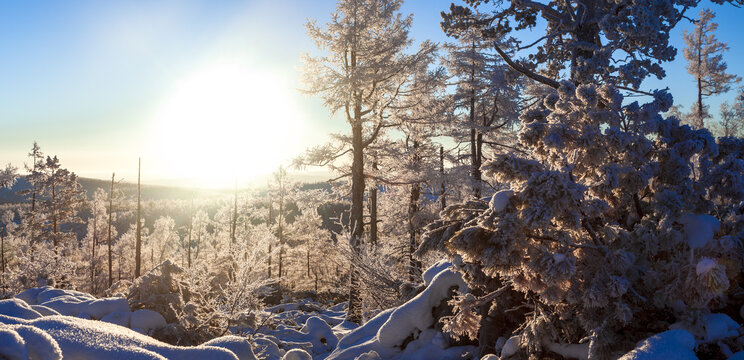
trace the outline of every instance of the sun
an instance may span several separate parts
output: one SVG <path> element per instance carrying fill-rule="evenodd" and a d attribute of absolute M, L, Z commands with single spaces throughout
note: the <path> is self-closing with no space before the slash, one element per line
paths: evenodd
<path fill-rule="evenodd" d="M 294 100 L 294 90 L 287 87 L 279 76 L 250 67 L 233 64 L 217 64 L 199 70 L 179 83 L 167 97 L 153 119 L 147 153 L 156 173 L 165 178 L 176 179 L 188 185 L 213 188 L 230 187 L 237 181 L 241 182 L 272 172 L 284 161 L 296 154 L 296 146 L 303 122 Z"/>

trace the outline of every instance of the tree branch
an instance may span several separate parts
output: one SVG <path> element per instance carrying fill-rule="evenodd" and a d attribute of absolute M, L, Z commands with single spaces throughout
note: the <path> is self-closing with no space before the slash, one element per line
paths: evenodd
<path fill-rule="evenodd" d="M 494 42 L 493 46 L 496 51 L 509 66 L 514 70 L 521 73 L 529 78 L 538 82 L 549 86 L 556 89 L 560 86 L 558 82 L 533 72 L 526 68 L 516 63 L 500 48 L 496 42 Z"/>

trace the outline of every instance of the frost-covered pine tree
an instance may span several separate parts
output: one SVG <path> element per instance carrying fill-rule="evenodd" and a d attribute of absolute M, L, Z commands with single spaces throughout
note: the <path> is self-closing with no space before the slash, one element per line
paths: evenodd
<path fill-rule="evenodd" d="M 6 209 L 0 216 L 0 270 L 4 274 L 6 271 L 10 258 L 10 248 L 8 247 L 11 236 L 18 225 L 14 222 L 15 216 L 15 212 Z"/>
<path fill-rule="evenodd" d="M 37 207 L 37 197 L 42 188 L 45 178 L 45 174 L 44 165 L 45 167 L 44 156 L 37 142 L 34 142 L 31 150 L 28 155 L 31 159 L 32 165 L 25 164 L 24 166 L 27 172 L 26 179 L 30 183 L 30 188 L 19 191 L 19 195 L 24 196 L 30 195 L 31 199 L 31 203 L 29 209 L 23 214 L 22 218 L 21 233 L 32 242 L 37 241 L 42 228 L 39 224 L 43 222 L 42 214 Z"/>
<path fill-rule="evenodd" d="M 39 194 L 44 197 L 43 201 L 39 204 L 45 220 L 42 226 L 42 237 L 51 241 L 54 251 L 58 251 L 58 246 L 71 246 L 77 241 L 76 234 L 68 227 L 66 228 L 62 226 L 81 223 L 78 213 L 85 205 L 85 193 L 78 181 L 75 173 L 61 167 L 59 160 L 56 156 L 52 157 L 47 156 L 44 166 L 44 179 Z"/>
<path fill-rule="evenodd" d="M 321 96 L 326 107 L 334 113 L 341 112 L 350 127 L 350 134 L 336 135 L 337 142 L 313 149 L 297 163 L 305 165 L 330 165 L 347 154 L 351 154 L 351 167 L 338 167 L 344 177 L 351 176 L 351 203 L 350 222 L 352 251 L 363 241 L 364 229 L 363 209 L 365 186 L 364 165 L 365 151 L 390 125 L 388 121 L 389 113 L 396 105 L 402 92 L 407 90 L 415 65 L 428 61 L 435 49 L 433 44 L 425 42 L 415 51 L 408 51 L 412 41 L 407 36 L 413 17 L 400 15 L 401 0 L 340 0 L 330 20 L 324 27 L 310 21 L 307 26 L 309 35 L 324 53 L 316 57 L 305 55 L 306 92 Z M 359 322 L 361 318 L 356 275 L 352 270 L 350 278 L 348 319 Z"/>
<path fill-rule="evenodd" d="M 509 187 L 494 194 L 490 201 L 473 201 L 444 209 L 441 220 L 431 224 L 420 250 L 436 248 L 449 250 L 476 296 L 462 296 L 457 303 L 457 312 L 446 327 L 455 333 L 480 339 L 482 355 L 495 350 L 497 336 L 515 336 L 520 349 L 534 356 L 565 349 L 557 344 L 586 342 L 589 358 L 617 358 L 650 332 L 667 329 L 672 321 L 694 323 L 705 313 L 726 304 L 727 295 L 741 270 L 742 249 L 739 243 L 742 210 L 736 206 L 744 199 L 740 190 L 742 165 L 741 140 L 728 138 L 718 145 L 707 130 L 681 126 L 678 119 L 660 115 L 672 106 L 672 96 L 663 91 L 642 91 L 637 89 L 646 76 L 663 77 L 662 62 L 673 60 L 676 50 L 668 43 L 669 32 L 693 3 L 685 1 L 658 2 L 654 7 L 628 1 L 573 1 L 542 3 L 527 0 L 495 5 L 486 20 L 476 19 L 471 8 L 453 6 L 445 16 L 445 30 L 475 27 L 484 38 L 501 38 L 513 29 L 535 28 L 539 16 L 545 21 L 545 37 L 520 49 L 533 52 L 518 62 L 495 41 L 492 46 L 512 68 L 547 88 L 540 100 L 522 111 L 519 144 L 527 153 L 500 154 L 482 167 L 485 175 Z M 644 94 L 650 97 L 649 103 L 625 102 L 622 90 Z M 695 159 L 704 159 L 710 166 L 708 175 L 693 174 Z M 475 0 L 466 2 L 475 7 L 490 5 Z"/>
<path fill-rule="evenodd" d="M 483 192 L 484 185 L 480 168 L 484 159 L 490 156 L 484 145 L 499 151 L 509 150 L 514 142 L 514 126 L 517 122 L 520 98 L 520 81 L 517 73 L 508 68 L 499 55 L 491 50 L 490 39 L 481 38 L 475 28 L 451 30 L 448 35 L 456 38 L 458 42 L 445 45 L 446 55 L 445 64 L 452 78 L 447 82 L 456 85 L 451 98 L 455 120 L 449 134 L 459 143 L 469 143 L 468 153 L 472 197 L 479 198 Z M 476 19 L 483 19 L 484 15 L 476 13 L 472 16 Z M 499 39 L 505 45 L 510 47 L 508 43 Z"/>
<path fill-rule="evenodd" d="M 274 221 L 276 225 L 274 228 L 276 236 L 278 240 L 278 269 L 277 278 L 282 278 L 286 272 L 285 265 L 285 249 L 287 221 L 289 193 L 292 189 L 294 185 L 289 179 L 285 168 L 281 165 L 278 170 L 273 174 L 273 181 L 270 185 L 271 197 L 276 201 L 278 209 Z"/>
<path fill-rule="evenodd" d="M 719 121 L 712 123 L 711 128 L 715 135 L 723 137 L 742 137 L 744 134 L 744 88 L 741 88 L 732 105 L 727 102 L 723 102 L 720 106 L 720 117 Z"/>
<path fill-rule="evenodd" d="M 705 119 L 711 117 L 704 109 L 703 98 L 728 92 L 733 84 L 742 80 L 735 75 L 726 73 L 728 68 L 726 63 L 723 59 L 723 53 L 729 49 L 726 43 L 719 42 L 715 35 L 718 24 L 712 21 L 716 15 L 709 9 L 702 9 L 696 22 L 694 29 L 690 32 L 684 31 L 683 35 L 686 45 L 683 55 L 688 62 L 687 71 L 695 78 L 697 89 L 697 101 L 691 114 L 692 125 L 698 128 L 705 128 Z"/>
<path fill-rule="evenodd" d="M 104 274 L 101 270 L 106 255 L 103 245 L 106 242 L 108 229 L 108 217 L 107 204 L 109 196 L 103 189 L 99 188 L 95 191 L 93 198 L 89 203 L 91 215 L 87 222 L 87 232 L 85 236 L 82 240 L 81 254 L 80 259 L 87 259 L 89 263 L 89 270 L 86 275 L 80 283 L 89 283 L 84 289 L 89 289 L 91 294 L 98 294 L 105 286 L 106 282 Z M 116 236 L 116 229 L 111 229 L 113 236 Z"/>
<path fill-rule="evenodd" d="M 0 169 L 0 188 L 8 188 L 12 186 L 15 182 L 17 178 L 17 168 L 13 167 L 11 164 L 7 164 L 5 169 Z"/>
<path fill-rule="evenodd" d="M 169 216 L 161 216 L 153 223 L 153 231 L 147 237 L 145 247 L 145 255 L 149 252 L 150 268 L 153 268 L 167 259 L 171 259 L 175 261 L 174 255 L 179 240 L 179 236 L 177 232 L 174 219 Z"/>

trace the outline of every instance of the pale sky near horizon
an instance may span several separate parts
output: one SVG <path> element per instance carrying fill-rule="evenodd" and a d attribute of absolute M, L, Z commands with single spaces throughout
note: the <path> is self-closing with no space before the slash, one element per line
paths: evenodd
<path fill-rule="evenodd" d="M 59 156 L 62 165 L 84 177 L 107 178 L 113 172 L 129 181 L 136 180 L 137 156 L 143 157 L 143 183 L 191 183 L 209 186 L 230 186 L 236 176 L 240 182 L 271 171 L 307 148 L 325 142 L 329 132 L 346 131 L 343 120 L 331 118 L 318 99 L 299 94 L 302 53 L 317 51 L 313 42 L 307 37 L 304 26 L 308 17 L 324 24 L 335 7 L 335 0 L 250 1 L 108 1 L 78 0 L 59 2 L 0 2 L 0 164 L 11 163 L 21 168 L 35 139 L 46 154 Z M 725 56 L 730 72 L 744 76 L 744 38 L 738 33 L 744 9 L 706 4 L 716 12 L 719 25 L 718 37 L 732 48 Z M 427 38 L 439 43 L 447 40 L 441 30 L 439 13 L 449 7 L 450 0 L 408 0 L 401 12 L 415 14 L 410 36 L 418 42 Z M 693 103 L 695 95 L 692 77 L 686 73 L 680 32 L 693 26 L 684 22 L 670 36 L 679 50 L 676 62 L 666 65 L 667 79 L 645 83 L 644 89 L 670 87 L 678 105 Z M 733 99 L 733 92 L 707 100 L 716 115 L 721 101 Z M 200 173 L 224 173 L 223 182 L 206 184 Z M 695 16 L 699 9 L 687 13 Z"/>

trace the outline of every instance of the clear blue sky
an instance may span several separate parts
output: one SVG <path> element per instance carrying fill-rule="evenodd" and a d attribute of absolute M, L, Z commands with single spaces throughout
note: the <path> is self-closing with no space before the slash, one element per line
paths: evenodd
<path fill-rule="evenodd" d="M 343 121 L 331 118 L 318 100 L 298 94 L 302 53 L 315 51 L 314 43 L 306 36 L 304 25 L 308 17 L 325 23 L 336 4 L 331 0 L 309 1 L 96 1 L 0 1 L 0 162 L 22 166 L 33 141 L 37 140 L 45 153 L 58 155 L 63 165 L 83 176 L 106 178 L 113 170 L 128 180 L 135 179 L 137 156 L 144 156 L 146 179 L 156 183 L 186 175 L 163 172 L 164 160 L 151 160 L 155 156 L 172 159 L 193 157 L 193 149 L 217 147 L 219 139 L 201 141 L 193 136 L 212 125 L 216 130 L 204 130 L 205 137 L 216 138 L 224 125 L 206 121 L 197 128 L 193 122 L 171 135 L 153 132 L 153 122 L 169 105 L 188 103 L 190 88 L 202 86 L 197 75 L 214 69 L 213 64 L 239 64 L 252 70 L 246 79 L 256 79 L 252 89 L 263 89 L 262 81 L 274 80 L 291 95 L 272 104 L 276 108 L 290 107 L 303 118 L 300 122 L 286 123 L 276 119 L 254 120 L 257 125 L 240 128 L 230 142 L 262 143 L 258 156 L 275 153 L 276 161 L 289 158 L 306 148 L 324 142 L 326 133 L 345 130 Z M 744 39 L 740 32 L 744 11 L 730 6 L 713 6 L 719 24 L 718 39 L 729 43 L 731 50 L 725 55 L 731 71 L 744 76 Z M 447 9 L 451 1 L 410 0 L 404 4 L 403 13 L 415 13 L 411 36 L 416 40 L 430 39 L 439 42 L 446 40 L 440 29 L 440 12 Z M 677 61 L 666 66 L 668 77 L 662 81 L 649 81 L 644 88 L 670 87 L 677 103 L 690 104 L 695 96 L 692 78 L 686 73 L 681 51 L 681 30 L 692 26 L 684 22 L 672 35 L 673 42 L 680 50 Z M 236 162 L 238 167 L 253 167 L 252 172 L 236 175 L 240 177 L 268 172 L 267 165 L 246 155 Z M 187 141 L 187 147 L 153 154 L 153 143 L 172 144 Z M 215 172 L 225 167 L 219 163 L 209 168 L 206 159 L 197 159 L 193 166 Z M 286 130 L 288 135 L 276 143 L 281 152 L 261 142 L 263 138 L 275 138 Z M 730 94 L 707 100 L 716 115 L 720 101 L 734 97 Z M 173 99 L 179 88 L 189 94 Z M 262 104 L 249 104 L 254 110 Z"/>

